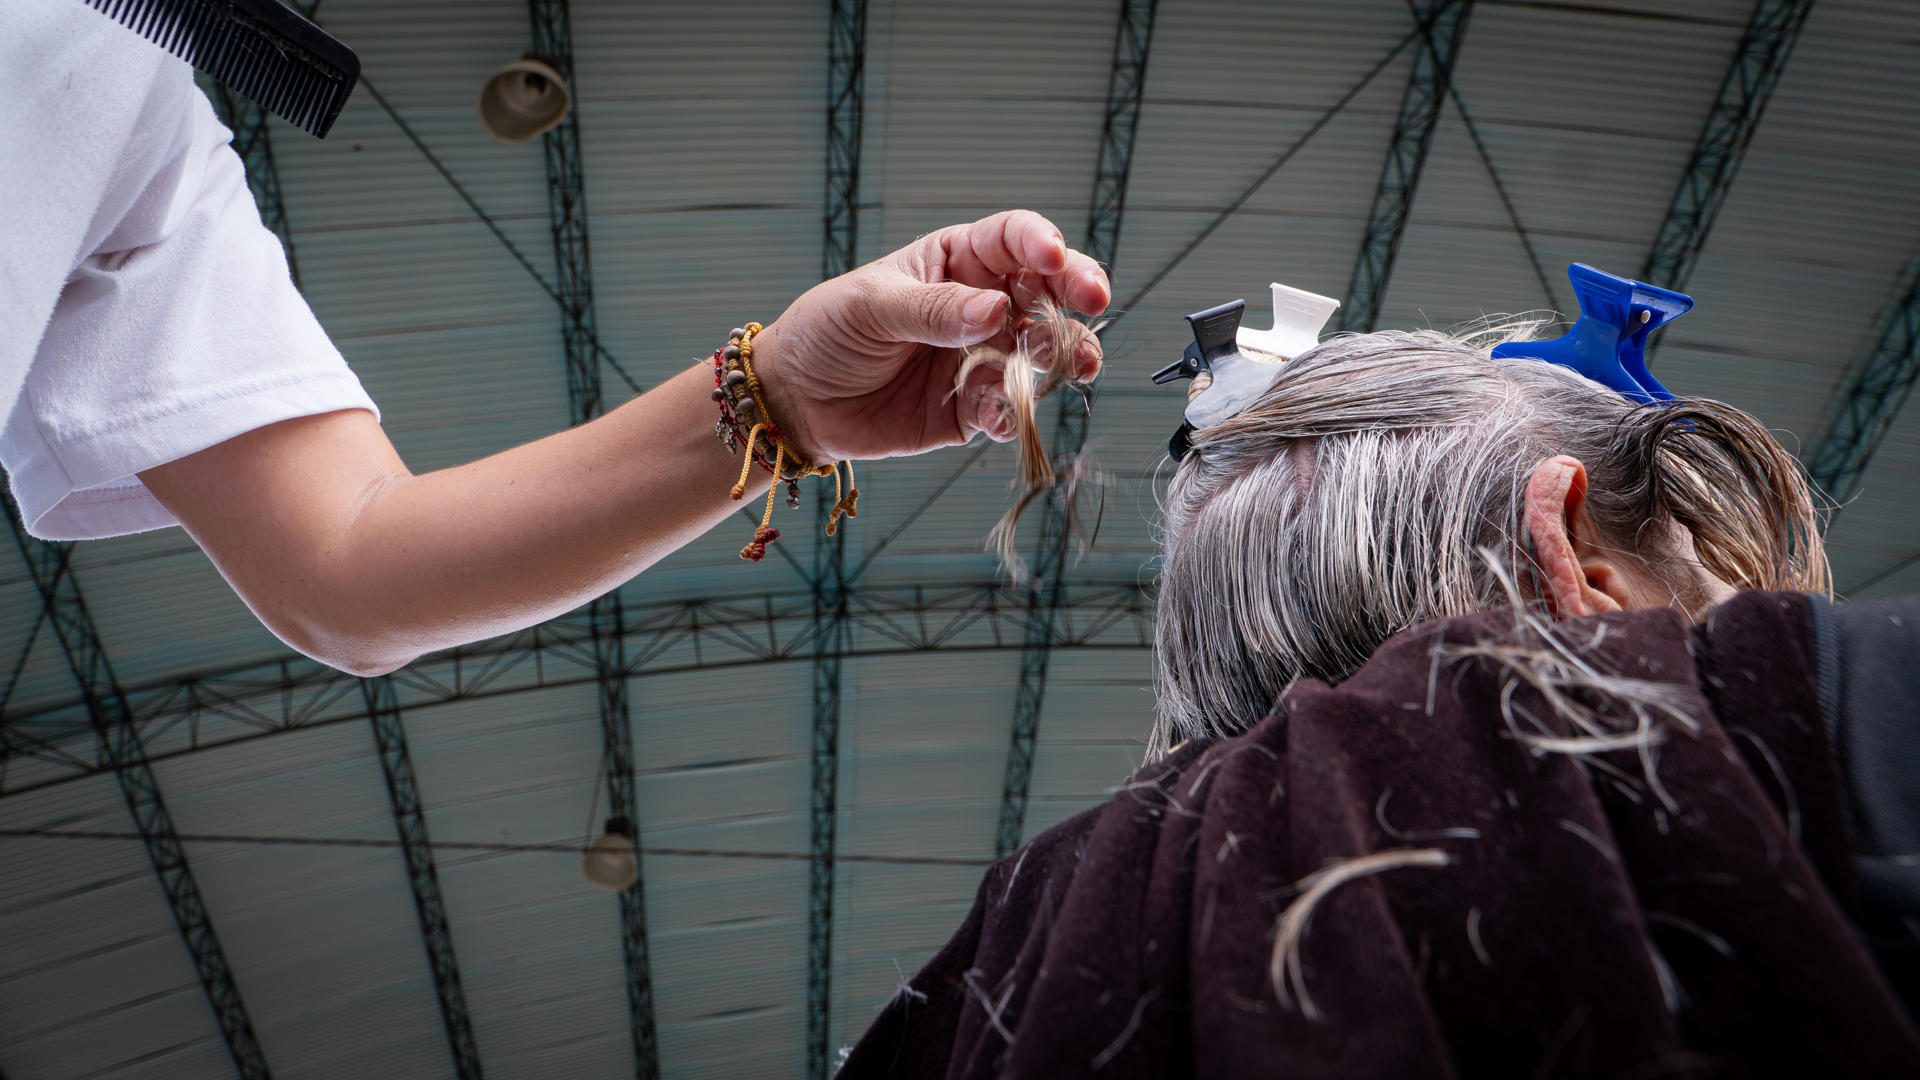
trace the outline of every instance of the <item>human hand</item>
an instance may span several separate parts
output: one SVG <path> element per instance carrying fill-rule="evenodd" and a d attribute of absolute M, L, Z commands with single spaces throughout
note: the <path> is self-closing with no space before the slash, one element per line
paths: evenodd
<path fill-rule="evenodd" d="M 1031 211 L 1010 211 L 936 231 L 879 260 L 813 287 L 754 338 L 754 360 L 766 390 L 768 407 L 794 445 L 814 462 L 903 456 L 966 442 L 979 431 L 1000 442 L 1013 437 L 1010 419 L 993 398 L 1001 376 L 989 364 L 977 367 L 957 394 L 953 385 L 967 347 L 982 346 L 1013 353 L 1024 314 L 1013 310 L 1009 297 L 1039 286 L 1064 308 L 1094 316 L 1105 310 L 1112 295 L 1107 276 L 1089 256 L 1068 248 L 1056 226 Z M 1069 363 L 1072 381 L 1089 382 L 1101 369 L 1099 339 L 1086 332 Z M 1056 362 L 1046 342 L 1031 342 L 1034 361 L 1044 369 Z"/>

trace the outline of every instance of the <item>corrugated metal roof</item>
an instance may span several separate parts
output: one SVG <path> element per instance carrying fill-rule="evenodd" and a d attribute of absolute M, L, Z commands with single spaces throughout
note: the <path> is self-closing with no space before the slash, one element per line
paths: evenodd
<path fill-rule="evenodd" d="M 229 1068 L 228 1059 L 147 857 L 137 844 L 88 844 L 46 840 L 8 840 L 0 883 L 0 1015 L 5 1015 L 5 1069 L 21 1076 L 176 1070 L 175 1075 Z M 10 828 L 116 829 L 124 827 L 126 811 L 113 777 L 99 775 L 57 788 L 0 800 L 0 824 Z M 120 1036 L 129 1029 L 142 1032 L 137 1040 Z"/>

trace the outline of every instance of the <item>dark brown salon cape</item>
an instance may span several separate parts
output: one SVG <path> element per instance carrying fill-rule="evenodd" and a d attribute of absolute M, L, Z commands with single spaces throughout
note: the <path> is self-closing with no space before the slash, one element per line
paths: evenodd
<path fill-rule="evenodd" d="M 969 917 L 941 952 L 897 993 L 847 1058 L 841 1077 L 1431 1077 L 1920 1076 L 1920 1034 L 1857 927 L 1845 793 L 1818 696 L 1806 597 L 1748 592 L 1722 606 L 1699 628 L 1667 609 L 1607 615 L 1563 624 L 1571 641 L 1608 629 L 1591 655 L 1615 673 L 1672 683 L 1698 733 L 1670 724 L 1654 772 L 1674 806 L 1664 808 L 1634 751 L 1611 752 L 1591 766 L 1518 743 L 1499 708 L 1512 677 L 1484 660 L 1434 661 L 1436 643 L 1484 640 L 1510 632 L 1511 616 L 1493 614 L 1426 624 L 1391 639 L 1358 674 L 1336 687 L 1305 681 L 1288 692 L 1282 712 L 1236 739 L 1188 745 L 1138 775 L 1107 804 L 1048 831 L 988 871 Z M 1277 920 L 1300 880 L 1331 863 L 1394 849 L 1439 849 L 1449 864 L 1398 868 L 1347 881 L 1322 897 L 1300 942 L 1305 988 L 1320 1019 L 1278 999 L 1269 972 Z M 1554 712 L 1523 684 L 1510 704 L 1550 724 Z"/>

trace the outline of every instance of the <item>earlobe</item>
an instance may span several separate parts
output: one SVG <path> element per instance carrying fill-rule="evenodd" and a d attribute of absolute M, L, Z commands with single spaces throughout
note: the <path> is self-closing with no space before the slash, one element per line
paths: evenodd
<path fill-rule="evenodd" d="M 1555 618 L 1568 619 L 1598 612 L 1622 610 L 1625 581 L 1617 569 L 1591 542 L 1592 523 L 1585 513 L 1587 477 L 1583 464 L 1570 456 L 1559 455 L 1540 462 L 1531 475 L 1525 493 L 1525 522 L 1550 609 Z"/>

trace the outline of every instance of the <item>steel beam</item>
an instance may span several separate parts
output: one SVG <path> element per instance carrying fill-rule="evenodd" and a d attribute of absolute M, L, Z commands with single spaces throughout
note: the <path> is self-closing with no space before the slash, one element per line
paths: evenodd
<path fill-rule="evenodd" d="M 44 543 L 27 535 L 9 490 L 1 508 L 40 594 L 47 627 L 51 628 L 79 690 L 101 771 L 112 771 L 139 832 L 241 1080 L 266 1080 L 270 1070 L 137 730 L 131 720 L 132 706 L 117 679 L 70 564 L 72 543 Z"/>
<path fill-rule="evenodd" d="M 1123 0 L 1119 7 L 1100 146 L 1097 152 L 1095 176 L 1089 209 L 1084 251 L 1109 270 L 1115 262 L 1125 206 L 1131 162 L 1158 0 Z"/>
<path fill-rule="evenodd" d="M 366 722 L 359 680 L 301 655 L 126 688 L 131 721 L 154 761 L 231 743 L 334 724 Z M 818 660 L 818 599 L 810 590 L 628 606 L 623 629 L 628 680 L 692 671 L 722 672 Z M 948 655 L 1021 649 L 1032 616 L 1025 593 L 994 581 L 942 585 L 847 588 L 843 658 L 900 656 L 938 651 Z M 594 622 L 579 611 L 511 635 L 429 655 L 390 676 L 401 707 L 413 710 L 545 689 L 602 684 Z M 66 699 L 0 715 L 10 769 L 0 795 L 19 794 L 107 771 L 111 766 L 91 753 L 92 727 L 82 700 Z M 1152 647 L 1153 604 L 1137 580 L 1075 582 L 1066 588 L 1054 613 L 1053 648 L 1140 651 Z"/>
<path fill-rule="evenodd" d="M 1470 0 L 1437 0 L 1416 11 L 1425 46 L 1415 51 L 1410 78 L 1405 91 L 1347 293 L 1340 310 L 1339 330 L 1367 332 L 1375 328 L 1427 155 L 1430 151 L 1442 106 L 1450 94 L 1453 71 L 1472 5 Z"/>
<path fill-rule="evenodd" d="M 377 745 L 413 896 L 457 1077 L 461 1080 L 480 1080 L 483 1074 L 453 947 L 449 922 L 440 891 L 432 848 L 395 690 L 390 676 L 362 680 L 361 689 Z"/>
<path fill-rule="evenodd" d="M 1405 49 L 1423 37 L 1426 27 L 1423 23 L 1411 29 L 1393 45 L 1351 86 L 1330 106 L 1319 115 L 1294 142 L 1281 151 L 1270 164 L 1218 212 L 1121 304 L 1110 308 L 1107 329 L 1126 317 L 1128 312 L 1139 309 L 1147 296 L 1151 295 L 1163 282 L 1229 220 L 1321 131 L 1352 103 Z"/>
<path fill-rule="evenodd" d="M 809 864 L 805 1066 L 810 1080 L 827 1080 L 834 1072 L 831 987 L 832 976 L 839 725 L 842 665 L 850 630 L 844 528 L 831 537 L 825 535 L 835 502 L 833 493 L 822 485 L 817 492 L 813 571 L 815 655 L 812 684 L 812 724 L 809 811 Z M 859 183 L 864 106 L 864 72 L 867 7 L 865 0 L 832 0 L 829 15 L 826 174 L 822 276 L 830 279 L 854 268 L 857 257 Z"/>
<path fill-rule="evenodd" d="M 1920 562 L 1920 552 L 1914 552 L 1881 569 L 1841 590 L 1843 596 L 1856 597 L 1863 591 L 1891 577 Z"/>
<path fill-rule="evenodd" d="M 845 273 L 856 265 L 859 184 L 863 125 L 866 0 L 832 0 L 830 14 L 827 107 L 826 201 L 823 220 L 825 236 L 822 266 L 823 277 L 829 278 Z"/>
<path fill-rule="evenodd" d="M 0 716 L 4 716 L 8 705 L 25 672 L 29 660 L 47 620 L 47 611 L 44 605 L 37 612 L 33 623 L 22 643 L 5 685 L 0 688 Z M 69 563 L 63 559 L 51 578 L 45 587 L 57 590 L 59 583 L 69 568 Z M 7 753 L 6 729 L 0 726 L 0 755 Z"/>
<path fill-rule="evenodd" d="M 561 318 L 561 334 L 567 374 L 570 422 L 579 425 L 604 413 L 599 358 L 593 347 L 597 338 L 588 219 L 578 121 L 578 98 L 561 123 L 543 137 L 550 225 L 555 263 L 555 286 Z M 572 88 L 574 84 L 569 13 L 567 0 L 529 0 L 533 51 L 554 66 Z"/>
<path fill-rule="evenodd" d="M 1813 4 L 1813 0 L 1759 0 L 1735 52 L 1639 277 L 1642 281 L 1672 289 L 1684 289 Z"/>
<path fill-rule="evenodd" d="M 595 660 L 610 815 L 626 818 L 639 828 L 624 647 L 625 635 L 623 611 L 615 595 L 594 604 L 588 614 L 592 630 L 591 645 Z M 638 1078 L 650 1080 L 659 1076 L 657 1040 L 655 1030 L 649 941 L 646 932 L 644 874 L 618 895 L 619 921 L 625 970 L 628 1011 Z"/>
<path fill-rule="evenodd" d="M 823 584 L 815 601 L 816 651 L 813 665 L 808 908 L 806 1065 L 810 1080 L 825 1080 L 833 1075 L 831 987 L 837 808 L 837 762 L 841 673 L 847 635 L 847 592 L 837 584 L 841 562 L 837 549 L 841 546 L 838 537 L 820 547 L 837 553 L 818 559 L 833 576 L 833 584 Z"/>
<path fill-rule="evenodd" d="M 604 413 L 584 179 L 579 133 L 579 97 L 575 93 L 573 109 L 543 139 L 563 350 L 567 373 L 570 422 L 582 424 Z M 596 673 L 611 813 L 639 824 L 632 759 L 631 717 L 625 668 L 623 603 L 617 590 L 591 602 L 584 611 Z M 630 1024 L 637 1075 L 646 1080 L 659 1076 L 643 876 L 620 894 L 618 902 Z M 572 89 L 575 85 L 568 0 L 528 0 L 532 26 L 532 51 L 550 62 Z"/>
<path fill-rule="evenodd" d="M 1906 402 L 1920 373 L 1920 255 L 1916 255 L 1906 268 L 1897 298 L 1886 316 L 1874 346 L 1852 366 L 1836 390 L 1828 409 L 1829 421 L 1807 462 L 1811 479 L 1835 502 L 1834 514 L 1860 492 L 1862 476 L 1886 432 Z"/>
<path fill-rule="evenodd" d="M 1071 508 L 1065 489 L 1055 489 L 1046 499 L 1032 586 L 1025 596 L 1029 614 L 1014 705 L 1011 737 L 995 844 L 999 856 L 1019 846 L 1028 798 L 1036 737 L 1044 696 L 1070 541 Z M 1156 0 L 1122 0 L 1119 13 L 1085 242 L 1086 253 L 1110 270 L 1115 261 L 1157 4 Z M 1054 462 L 1064 462 L 1079 454 L 1086 440 L 1090 403 L 1074 393 L 1062 394 L 1050 451 Z"/>

